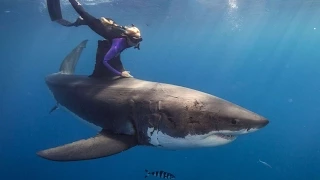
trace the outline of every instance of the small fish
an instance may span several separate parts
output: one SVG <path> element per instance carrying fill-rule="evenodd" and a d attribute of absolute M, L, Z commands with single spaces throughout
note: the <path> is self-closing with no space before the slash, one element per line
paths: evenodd
<path fill-rule="evenodd" d="M 265 162 L 260 160 L 259 158 L 259 162 L 266 166 L 270 168 L 272 168 L 272 166 Z"/>
<path fill-rule="evenodd" d="M 175 176 L 172 174 L 167 172 L 161 171 L 150 172 L 147 170 L 144 171 L 148 174 L 145 175 L 145 179 L 146 178 L 151 175 L 157 177 L 165 179 L 175 179 Z"/>

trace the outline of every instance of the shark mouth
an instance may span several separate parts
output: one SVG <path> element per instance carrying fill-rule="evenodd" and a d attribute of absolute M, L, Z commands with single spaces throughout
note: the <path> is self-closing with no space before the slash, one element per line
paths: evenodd
<path fill-rule="evenodd" d="M 233 140 L 236 139 L 237 136 L 233 135 L 222 134 L 220 133 L 218 134 L 214 134 L 217 136 L 221 138 L 229 140 Z"/>

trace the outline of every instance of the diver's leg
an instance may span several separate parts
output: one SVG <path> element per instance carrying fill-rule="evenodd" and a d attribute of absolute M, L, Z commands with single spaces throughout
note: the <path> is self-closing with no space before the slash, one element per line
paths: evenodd
<path fill-rule="evenodd" d="M 84 9 L 80 3 L 76 0 L 69 0 L 69 1 L 77 13 L 81 16 L 84 21 L 86 21 L 88 25 L 95 23 L 97 23 L 97 21 L 100 25 L 101 24 L 100 20 L 91 15 L 87 12 Z"/>
<path fill-rule="evenodd" d="M 69 0 L 69 1 L 75 10 L 82 18 L 86 24 L 87 25 L 94 31 L 99 34 L 102 35 L 104 30 L 104 27 L 100 20 L 91 15 L 87 12 L 84 9 L 80 3 L 76 0 Z"/>
<path fill-rule="evenodd" d="M 69 0 L 69 1 L 75 10 L 84 20 L 88 22 L 97 20 L 97 19 L 85 11 L 81 4 L 76 0 Z"/>
<path fill-rule="evenodd" d="M 60 24 L 61 25 L 69 27 L 74 26 L 87 25 L 87 23 L 80 17 L 74 22 L 72 23 L 67 20 L 63 19 L 61 10 L 60 1 L 61 0 L 47 0 L 47 4 L 49 15 L 52 21 L 54 21 Z"/>
<path fill-rule="evenodd" d="M 74 26 L 74 23 L 72 23 L 64 19 L 60 19 L 56 20 L 56 22 L 63 26 L 65 26 L 69 27 Z"/>
<path fill-rule="evenodd" d="M 86 23 L 87 22 L 82 19 L 84 18 L 79 17 L 76 21 L 72 23 L 66 20 L 62 19 L 57 20 L 55 21 L 61 25 L 68 27 L 72 27 L 73 26 L 77 27 L 83 25 L 89 25 Z"/>

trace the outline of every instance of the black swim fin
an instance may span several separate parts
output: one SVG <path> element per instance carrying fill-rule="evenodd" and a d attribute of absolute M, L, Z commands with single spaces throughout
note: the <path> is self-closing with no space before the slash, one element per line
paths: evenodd
<path fill-rule="evenodd" d="M 60 0 L 47 0 L 47 6 L 50 18 L 51 18 L 51 21 L 54 21 L 62 19 L 62 15 L 60 3 Z"/>
<path fill-rule="evenodd" d="M 60 24 L 60 25 L 67 26 L 73 26 L 74 23 L 72 23 L 67 20 L 63 19 L 62 14 L 60 2 L 60 0 L 47 0 L 47 6 L 49 14 L 51 21 L 54 21 Z"/>

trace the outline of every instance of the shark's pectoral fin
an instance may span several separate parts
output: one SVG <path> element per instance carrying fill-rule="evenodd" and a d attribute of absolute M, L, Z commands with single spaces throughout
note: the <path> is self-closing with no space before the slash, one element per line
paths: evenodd
<path fill-rule="evenodd" d="M 41 157 L 49 160 L 58 161 L 74 161 L 94 159 L 113 155 L 119 153 L 137 145 L 137 141 L 135 136 L 110 134 L 104 131 L 104 130 L 96 136 L 85 140 L 80 140 L 72 143 L 57 147 L 41 151 L 36 154 Z"/>
<path fill-rule="evenodd" d="M 58 109 L 58 104 L 59 106 L 58 102 L 57 104 L 53 106 L 49 112 L 49 114 L 50 114 L 57 109 Z"/>

